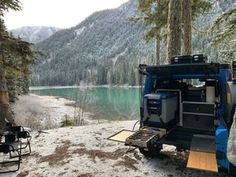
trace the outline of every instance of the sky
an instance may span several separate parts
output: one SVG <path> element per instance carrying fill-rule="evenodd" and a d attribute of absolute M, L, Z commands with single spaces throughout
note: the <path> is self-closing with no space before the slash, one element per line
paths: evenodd
<path fill-rule="evenodd" d="M 50 26 L 62 28 L 68 28 L 77 25 L 87 17 L 93 13 L 97 11 L 113 8 L 115 8 L 128 1 L 129 0 L 21 0 L 22 6 L 22 10 L 16 12 L 12 11 L 5 13 L 5 21 L 6 25 L 9 30 L 17 28 L 24 26 Z"/>

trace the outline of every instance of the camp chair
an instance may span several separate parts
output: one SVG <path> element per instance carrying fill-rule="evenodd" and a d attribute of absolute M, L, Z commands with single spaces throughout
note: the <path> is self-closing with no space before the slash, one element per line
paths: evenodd
<path fill-rule="evenodd" d="M 0 161 L 0 174 L 12 172 L 14 172 L 18 171 L 20 167 L 21 157 L 21 148 L 15 149 L 13 145 L 5 143 L 0 143 L 0 154 L 2 154 L 5 158 L 6 154 L 9 154 L 9 159 Z M 10 160 L 12 159 L 11 157 L 11 153 L 13 153 L 13 152 L 17 154 L 17 155 L 14 160 Z M 12 167 L 13 165 L 16 166 L 16 169 L 11 169 L 11 168 L 9 169 L 8 167 Z M 8 168 L 5 170 L 3 170 L 3 168 Z"/>
<path fill-rule="evenodd" d="M 21 156 L 25 156 L 30 154 L 31 152 L 31 147 L 30 140 L 31 142 L 31 137 L 29 132 L 25 130 L 24 129 L 22 126 L 9 126 L 9 132 L 10 132 L 16 136 L 17 140 L 17 141 L 21 141 L 22 145 L 21 150 L 25 149 L 29 149 L 27 151 L 21 154 Z"/>
<path fill-rule="evenodd" d="M 2 143 L 7 144 L 8 144 L 12 146 L 14 149 L 14 151 L 10 151 L 9 154 L 10 154 L 10 158 L 14 158 L 19 156 L 19 153 L 16 151 L 21 151 L 22 149 L 22 145 L 21 141 L 16 139 L 16 135 L 11 133 L 6 134 L 4 135 L 5 139 L 6 140 Z M 20 156 L 22 156 L 21 154 Z"/>

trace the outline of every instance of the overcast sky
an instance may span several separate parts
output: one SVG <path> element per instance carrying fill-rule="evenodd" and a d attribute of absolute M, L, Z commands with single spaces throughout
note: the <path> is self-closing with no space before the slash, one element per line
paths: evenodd
<path fill-rule="evenodd" d="M 11 11 L 5 14 L 5 22 L 8 29 L 12 29 L 17 28 L 24 26 L 53 26 L 61 28 L 66 28 L 71 27 L 76 25 L 94 12 L 97 11 L 106 9 L 115 8 L 128 1 L 129 0 L 21 0 L 22 4 L 22 11 L 17 12 Z"/>

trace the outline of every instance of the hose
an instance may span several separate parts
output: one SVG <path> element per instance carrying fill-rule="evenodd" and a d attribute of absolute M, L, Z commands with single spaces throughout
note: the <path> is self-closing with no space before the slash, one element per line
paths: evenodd
<path fill-rule="evenodd" d="M 139 121 L 140 120 L 136 121 L 133 127 L 132 131 L 134 131 L 135 127 L 136 127 L 137 123 L 141 122 Z"/>

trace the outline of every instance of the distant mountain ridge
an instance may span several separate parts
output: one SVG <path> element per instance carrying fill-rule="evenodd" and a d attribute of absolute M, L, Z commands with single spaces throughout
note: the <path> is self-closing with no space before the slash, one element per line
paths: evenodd
<path fill-rule="evenodd" d="M 35 49 L 43 51 L 47 56 L 39 58 L 37 66 L 33 67 L 33 74 L 32 85 L 69 85 L 78 84 L 79 81 L 90 82 L 94 84 L 108 84 L 106 77 L 109 80 L 116 80 L 118 82 L 120 76 L 110 76 L 116 73 L 115 70 L 122 62 L 131 63 L 138 59 L 143 60 L 150 57 L 153 53 L 155 47 L 154 43 L 150 43 L 146 44 L 142 39 L 146 28 L 141 24 L 137 24 L 129 21 L 129 17 L 135 16 L 137 4 L 137 0 L 132 0 L 117 8 L 113 9 L 96 12 L 87 18 L 82 22 L 76 26 L 68 29 L 64 29 L 57 32 L 53 35 L 45 40 L 35 45 Z M 137 66 L 137 64 L 133 65 L 129 72 L 133 71 Z M 114 67 L 114 72 L 110 70 Z M 126 73 L 130 75 L 132 73 Z M 107 74 L 111 74 L 108 77 Z M 119 81 L 121 83 L 124 81 Z"/>
<path fill-rule="evenodd" d="M 35 45 L 35 49 L 42 51 L 46 55 L 38 59 L 38 64 L 32 67 L 32 85 L 73 85 L 83 83 L 87 83 L 96 85 L 113 84 L 122 84 L 137 85 L 139 80 L 137 72 L 137 66 L 141 63 L 153 64 L 154 59 L 155 43 L 152 41 L 148 43 L 144 42 L 143 37 L 148 28 L 140 24 L 131 22 L 128 18 L 139 15 L 137 11 L 138 0 L 131 0 L 117 8 L 94 13 L 76 26 L 71 28 L 58 31 L 47 39 Z M 212 48 L 207 47 L 210 41 L 210 37 L 205 37 L 204 34 L 193 31 L 193 52 L 208 54 L 215 58 L 216 54 Z M 226 8 L 235 2 L 235 0 L 229 0 L 228 3 L 222 2 L 215 7 L 216 14 L 202 15 L 197 22 L 200 27 L 209 28 L 210 23 L 218 14 L 222 12 L 222 8 Z M 166 52 L 161 48 L 162 63 Z"/>
<path fill-rule="evenodd" d="M 26 26 L 24 27 L 23 27 L 11 30 L 10 31 L 15 37 L 19 37 L 28 42 L 33 43 L 37 43 L 42 41 L 46 39 L 52 35 L 60 29 L 55 27 L 37 26 Z"/>
<path fill-rule="evenodd" d="M 139 44 L 145 45 L 142 40 L 143 33 L 146 29 L 140 24 L 136 24 L 129 22 L 128 18 L 134 16 L 136 11 L 137 1 L 133 0 L 115 9 L 106 10 L 94 13 L 78 25 L 69 29 L 59 31 L 54 35 L 42 42 L 36 45 L 37 49 L 42 50 L 48 54 L 52 53 L 52 49 L 56 54 L 58 56 L 62 51 L 67 50 L 66 54 L 71 50 L 75 50 L 76 48 L 76 53 L 70 55 L 79 55 L 79 57 L 85 57 L 91 59 L 95 59 L 112 58 L 117 55 L 127 53 L 126 48 L 133 50 L 133 47 Z M 146 57 L 146 52 L 141 51 L 138 53 L 143 53 Z M 101 51 L 98 49 L 102 49 Z"/>

